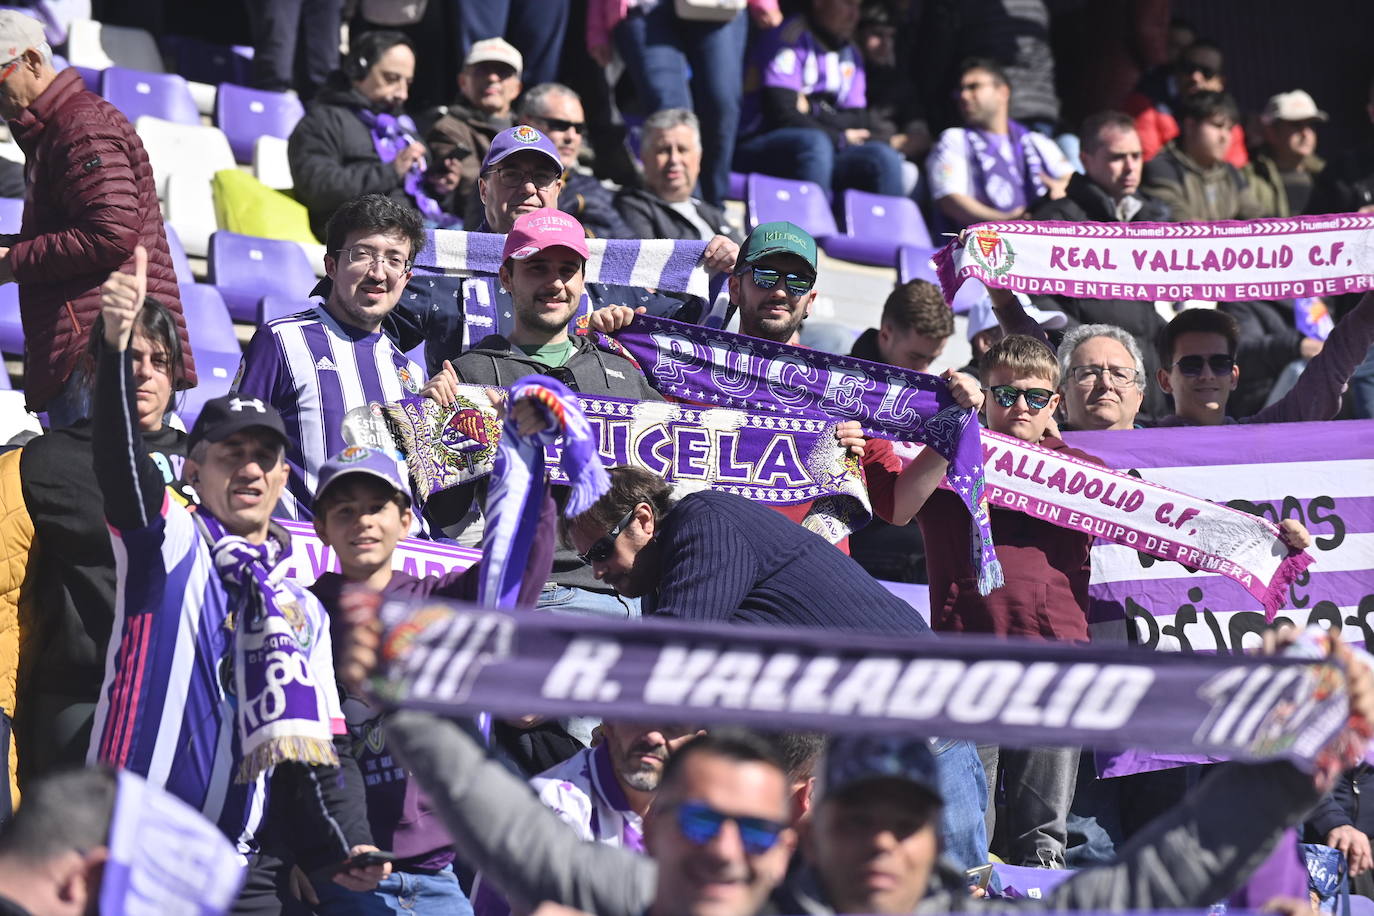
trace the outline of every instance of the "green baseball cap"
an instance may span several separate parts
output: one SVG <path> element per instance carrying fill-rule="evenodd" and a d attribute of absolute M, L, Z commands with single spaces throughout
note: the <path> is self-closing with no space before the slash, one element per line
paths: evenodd
<path fill-rule="evenodd" d="M 768 255 L 779 253 L 793 254 L 803 259 L 813 270 L 817 270 L 817 248 L 815 239 L 799 226 L 787 221 L 776 221 L 760 224 L 751 232 L 742 247 L 739 257 L 739 264 L 752 264 Z"/>

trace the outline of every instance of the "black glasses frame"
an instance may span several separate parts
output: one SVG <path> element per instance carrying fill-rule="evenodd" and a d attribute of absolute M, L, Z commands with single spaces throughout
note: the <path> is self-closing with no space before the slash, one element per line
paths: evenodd
<path fill-rule="evenodd" d="M 578 554 L 579 560 L 588 565 L 603 561 L 609 557 L 619 536 L 627 529 L 637 512 L 638 504 L 636 504 L 604 535 L 592 544 L 585 553 Z"/>

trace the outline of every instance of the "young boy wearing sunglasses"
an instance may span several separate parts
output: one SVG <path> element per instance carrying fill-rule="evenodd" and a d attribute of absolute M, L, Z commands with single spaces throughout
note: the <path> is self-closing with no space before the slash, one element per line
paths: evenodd
<path fill-rule="evenodd" d="M 917 519 L 927 546 L 931 624 L 936 631 L 980 633 L 1028 638 L 1087 642 L 1089 635 L 1087 620 L 1090 536 L 1045 522 L 1024 513 L 998 509 L 991 510 L 992 534 L 1006 583 L 986 596 L 978 594 L 976 572 L 972 569 L 967 511 L 955 492 L 938 488 L 949 464 L 931 449 L 923 449 L 897 480 L 895 523 Z M 1060 371 L 1054 355 L 1043 342 L 1023 335 L 1009 335 L 991 347 L 979 363 L 986 390 L 968 375 L 947 372 L 951 394 L 960 405 L 975 410 L 986 406 L 986 424 L 991 430 L 1077 458 L 1102 463 L 1048 433 L 1059 398 Z M 1066 817 L 1074 793 L 1078 751 L 1070 748 L 999 749 L 994 745 L 978 747 L 991 786 L 996 786 L 999 767 L 1006 774 L 1009 865 L 1064 868 Z"/>

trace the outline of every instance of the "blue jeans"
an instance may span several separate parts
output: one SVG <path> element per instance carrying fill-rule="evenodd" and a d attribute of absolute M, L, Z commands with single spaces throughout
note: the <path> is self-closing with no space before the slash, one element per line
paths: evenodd
<path fill-rule="evenodd" d="M 606 617 L 623 620 L 641 618 L 640 599 L 625 598 L 613 593 L 601 593 L 579 588 L 555 585 L 546 583 L 536 603 L 536 609 L 577 616 Z"/>
<path fill-rule="evenodd" d="M 698 183 L 703 200 L 720 207 L 727 192 L 740 112 L 745 48 L 748 35 L 748 17 L 742 13 L 727 23 L 687 22 L 678 18 L 671 3 L 663 0 L 646 14 L 634 9 L 615 29 L 613 39 L 648 114 L 668 108 L 693 109 L 702 123 L 703 164 Z M 686 78 L 687 66 L 691 67 L 690 90 Z"/>
<path fill-rule="evenodd" d="M 766 132 L 741 141 L 736 148 L 735 163 L 738 170 L 814 182 L 834 194 L 837 200 L 843 192 L 851 188 L 890 196 L 903 196 L 904 187 L 901 155 L 885 143 L 872 142 L 836 150 L 830 137 L 818 128 L 788 127 Z"/>
<path fill-rule="evenodd" d="M 74 369 L 64 384 L 63 390 L 50 399 L 44 408 L 48 418 L 48 428 L 53 429 L 68 427 L 89 417 L 91 408 L 91 392 L 88 375 L 79 368 Z"/>
<path fill-rule="evenodd" d="M 520 79 L 527 88 L 557 78 L 569 13 L 569 0 L 479 0 L 457 3 L 459 60 L 465 58 L 472 44 L 479 40 L 502 36 L 521 52 L 524 66 Z"/>
<path fill-rule="evenodd" d="M 944 855 L 963 870 L 983 865 L 989 861 L 985 812 L 989 803 L 989 795 L 983 767 L 974 744 L 965 740 L 937 739 L 932 745 L 938 768 L 939 789 L 944 802 L 940 830 Z"/>
<path fill-rule="evenodd" d="M 316 888 L 320 903 L 315 912 L 324 916 L 389 916 L 393 914 L 412 914 L 416 916 L 473 916 L 472 905 L 464 894 L 451 865 L 434 875 L 406 872 L 396 872 L 381 881 L 374 892 L 362 893 L 350 891 L 330 881 L 318 883 Z"/>

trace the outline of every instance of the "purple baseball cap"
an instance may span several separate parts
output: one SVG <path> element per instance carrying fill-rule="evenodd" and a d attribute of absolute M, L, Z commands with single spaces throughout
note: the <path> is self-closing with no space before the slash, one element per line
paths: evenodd
<path fill-rule="evenodd" d="M 561 174 L 564 167 L 556 147 L 552 141 L 541 132 L 529 125 L 520 125 L 503 130 L 496 135 L 482 163 L 481 171 L 485 172 L 509 156 L 521 152 L 530 151 L 544 154 L 557 171 Z"/>
<path fill-rule="evenodd" d="M 365 474 L 382 481 L 406 497 L 407 503 L 413 503 L 410 487 L 401 472 L 397 460 L 384 452 L 361 446 L 349 446 L 327 461 L 320 469 L 314 500 L 316 504 L 331 484 L 348 475 Z"/>
<path fill-rule="evenodd" d="M 585 260 L 590 257 L 584 227 L 573 217 L 560 210 L 552 208 L 542 208 L 522 215 L 516 219 L 505 241 L 502 254 L 502 262 L 507 259 L 524 260 L 544 249 L 559 246 L 569 248 Z"/>

